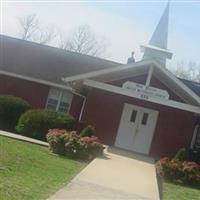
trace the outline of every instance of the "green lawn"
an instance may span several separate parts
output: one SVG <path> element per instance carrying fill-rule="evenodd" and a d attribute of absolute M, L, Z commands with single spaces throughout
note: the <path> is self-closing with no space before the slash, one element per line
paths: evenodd
<path fill-rule="evenodd" d="M 166 183 L 166 181 L 163 185 L 163 200 L 200 200 L 200 190 L 196 189 L 193 189 L 188 187 L 184 187 L 182 186 L 169 183 Z"/>
<path fill-rule="evenodd" d="M 20 141 L 15 140 L 0 136 L 0 199 L 5 200 L 41 200 L 45 199 L 71 180 L 86 164 L 83 162 L 76 161 L 59 157 L 50 153 L 48 148 Z"/>

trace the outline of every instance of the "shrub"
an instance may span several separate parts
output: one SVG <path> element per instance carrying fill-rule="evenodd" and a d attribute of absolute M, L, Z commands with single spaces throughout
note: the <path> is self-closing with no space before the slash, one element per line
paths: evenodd
<path fill-rule="evenodd" d="M 22 99 L 21 98 L 7 95 L 0 95 L 0 129 L 7 131 L 14 131 L 15 129 L 15 127 L 19 118 L 26 110 L 30 109 L 30 107 L 29 103 Z"/>
<path fill-rule="evenodd" d="M 66 113 L 59 113 L 46 110 L 29 110 L 21 116 L 16 127 L 16 129 L 20 134 L 37 139 L 44 140 L 46 140 L 46 133 L 47 133 L 49 129 L 56 128 L 64 129 L 69 130 L 73 130 L 75 126 L 75 119 L 70 115 Z"/>
<path fill-rule="evenodd" d="M 182 168 L 184 176 L 182 178 L 183 183 L 188 184 L 192 186 L 197 186 L 199 185 L 200 187 L 200 167 L 197 163 L 193 162 L 186 162 L 186 161 L 182 163 Z"/>
<path fill-rule="evenodd" d="M 181 148 L 176 154 L 174 158 L 175 160 L 180 161 L 184 161 L 188 160 L 188 154 L 185 148 Z"/>
<path fill-rule="evenodd" d="M 93 160 L 92 159 L 103 154 L 104 147 L 103 146 L 99 141 L 97 137 L 93 136 L 89 137 L 81 137 L 80 139 L 80 143 L 81 147 L 83 147 L 79 153 L 81 158 L 89 160 Z"/>
<path fill-rule="evenodd" d="M 62 129 L 58 130 L 60 129 L 50 129 L 48 133 L 46 137 L 47 137 L 47 140 L 49 143 L 51 151 L 57 154 L 59 154 L 64 155 L 65 153 L 65 139 L 68 135 L 69 134 L 66 130 Z"/>
<path fill-rule="evenodd" d="M 80 137 L 76 132 L 56 129 L 51 129 L 50 131 L 49 129 L 47 136 L 47 140 L 49 143 L 51 151 L 58 154 L 65 155 L 69 157 L 78 159 L 87 160 L 91 160 L 94 158 L 103 154 L 103 149 L 104 149 L 103 145 L 99 142 L 97 137 L 91 136 L 93 137 Z"/>
<path fill-rule="evenodd" d="M 95 128 L 94 127 L 89 125 L 90 126 L 88 126 L 81 131 L 80 134 L 81 137 L 90 137 L 94 135 L 95 135 L 96 131 L 95 133 Z"/>
<path fill-rule="evenodd" d="M 86 126 L 85 122 L 81 121 L 78 121 L 77 125 L 77 129 L 76 129 L 78 134 L 80 134 L 80 133 Z"/>
<path fill-rule="evenodd" d="M 156 163 L 156 165 L 157 173 L 162 177 L 173 182 L 178 183 L 184 184 L 192 186 L 199 188 L 200 186 L 200 167 L 197 163 L 193 162 L 184 161 L 184 162 L 172 159 L 170 161 L 170 159 L 166 157 L 161 159 Z"/>

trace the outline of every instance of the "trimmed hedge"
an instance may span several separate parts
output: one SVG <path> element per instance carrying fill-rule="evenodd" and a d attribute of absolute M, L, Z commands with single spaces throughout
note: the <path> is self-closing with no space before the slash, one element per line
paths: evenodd
<path fill-rule="evenodd" d="M 18 97 L 7 95 L 0 95 L 0 129 L 7 131 L 15 131 L 15 127 L 19 118 L 23 113 L 29 109 L 30 109 L 30 104 L 24 100 Z"/>
<path fill-rule="evenodd" d="M 47 136 L 47 140 L 50 146 L 50 150 L 55 153 L 58 154 L 73 158 L 85 160 L 89 160 L 89 161 L 98 156 L 100 156 L 103 154 L 104 146 L 99 142 L 97 137 L 91 136 L 93 137 L 82 137 L 79 135 L 74 131 L 69 131 L 57 129 L 51 129 L 50 131 L 49 129 Z"/>
<path fill-rule="evenodd" d="M 49 129 L 57 128 L 69 130 L 74 130 L 75 126 L 76 123 L 74 118 L 70 115 L 66 113 L 59 113 L 51 111 L 46 110 L 42 110 L 36 109 L 38 110 L 30 110 L 23 114 L 20 118 L 16 127 L 16 129 L 20 134 L 37 139 L 46 141 L 46 135 Z"/>

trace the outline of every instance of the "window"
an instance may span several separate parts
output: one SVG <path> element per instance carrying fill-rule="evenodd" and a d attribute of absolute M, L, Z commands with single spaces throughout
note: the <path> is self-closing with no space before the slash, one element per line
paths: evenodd
<path fill-rule="evenodd" d="M 147 123 L 148 117 L 148 113 L 143 113 L 142 124 L 142 125 L 146 125 Z"/>
<path fill-rule="evenodd" d="M 195 136 L 193 144 L 193 148 L 196 149 L 200 149 L 200 125 L 197 125 L 195 129 Z"/>
<path fill-rule="evenodd" d="M 70 105 L 72 100 L 72 94 L 68 92 L 62 90 L 54 89 L 56 88 L 51 88 L 49 92 L 49 93 L 46 105 L 46 109 L 54 111 L 63 112 L 68 112 L 69 110 Z"/>
<path fill-rule="evenodd" d="M 48 97 L 47 102 L 46 108 L 49 110 L 56 111 L 58 103 L 60 96 L 60 91 L 55 89 L 50 89 Z"/>
<path fill-rule="evenodd" d="M 130 120 L 131 122 L 135 122 L 137 114 L 137 111 L 133 110 L 131 116 Z"/>

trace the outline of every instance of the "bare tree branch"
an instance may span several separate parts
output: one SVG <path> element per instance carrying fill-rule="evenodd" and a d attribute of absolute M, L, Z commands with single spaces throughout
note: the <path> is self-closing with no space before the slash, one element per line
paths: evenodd
<path fill-rule="evenodd" d="M 190 61 L 191 62 L 187 62 L 181 61 L 182 62 L 178 62 L 177 65 L 176 69 L 174 70 L 173 71 L 174 74 L 179 77 L 182 78 L 189 80 L 200 82 L 200 64 L 198 64 L 194 62 Z"/>
<path fill-rule="evenodd" d="M 56 30 L 55 32 L 55 27 L 52 25 L 50 26 L 45 29 L 39 31 L 38 36 L 39 34 L 38 38 L 38 42 L 41 44 L 47 44 L 51 42 L 57 35 Z"/>
<path fill-rule="evenodd" d="M 55 28 L 53 25 L 49 26 L 46 28 L 41 28 L 40 25 L 39 21 L 36 15 L 37 14 L 32 14 L 22 17 L 18 17 L 18 19 L 21 31 L 20 32 L 20 38 L 24 40 L 29 40 L 37 42 L 42 44 L 46 44 L 51 42 L 56 36 L 56 33 Z"/>
<path fill-rule="evenodd" d="M 32 15 L 28 15 L 24 17 L 18 17 L 19 22 L 21 30 L 21 31 L 20 35 L 21 39 L 26 40 L 28 40 L 32 38 L 34 34 L 38 31 L 39 23 L 38 19 L 37 18 L 36 14 L 30 14 Z"/>
<path fill-rule="evenodd" d="M 106 48 L 105 42 L 102 41 L 100 42 L 92 31 L 88 25 L 83 25 L 76 28 L 75 29 L 72 33 L 68 39 L 63 39 L 62 35 L 59 47 L 64 49 L 67 50 L 80 53 L 85 54 L 96 56 L 100 56 L 101 55 L 105 52 Z"/>

